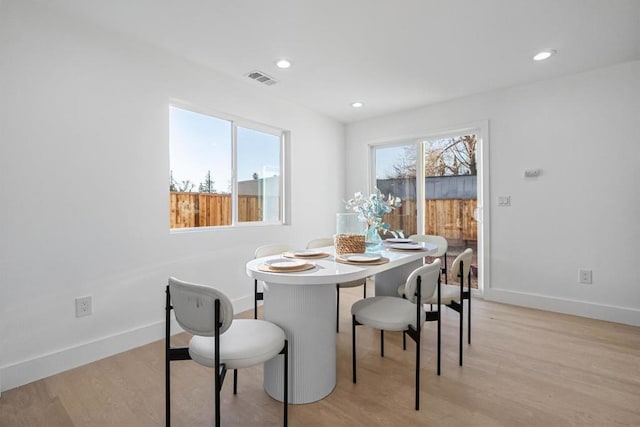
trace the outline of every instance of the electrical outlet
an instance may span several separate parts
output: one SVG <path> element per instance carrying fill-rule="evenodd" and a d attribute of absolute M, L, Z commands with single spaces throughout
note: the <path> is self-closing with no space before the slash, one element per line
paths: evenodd
<path fill-rule="evenodd" d="M 76 317 L 80 317 L 87 316 L 92 314 L 92 296 L 86 296 L 84 297 L 79 297 L 75 299 L 76 313 Z"/>
<path fill-rule="evenodd" d="M 510 196 L 499 196 L 498 199 L 498 206 L 509 206 L 511 205 L 511 201 Z"/>
<path fill-rule="evenodd" d="M 580 278 L 580 283 L 583 284 L 592 284 L 592 270 L 582 270 L 582 268 L 579 272 Z"/>

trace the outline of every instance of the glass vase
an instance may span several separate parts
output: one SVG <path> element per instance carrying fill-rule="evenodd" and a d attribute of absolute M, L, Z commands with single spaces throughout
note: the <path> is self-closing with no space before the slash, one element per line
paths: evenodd
<path fill-rule="evenodd" d="M 374 252 L 380 250 L 382 246 L 382 239 L 379 233 L 379 226 L 374 224 L 368 226 L 365 234 L 365 238 L 366 248 L 367 252 Z"/>

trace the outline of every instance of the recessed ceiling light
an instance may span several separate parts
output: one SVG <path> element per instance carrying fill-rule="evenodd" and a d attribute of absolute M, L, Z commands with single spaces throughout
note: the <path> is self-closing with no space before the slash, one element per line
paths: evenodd
<path fill-rule="evenodd" d="M 355 101 L 357 102 L 352 102 L 351 105 L 354 108 L 360 108 L 364 106 L 364 103 L 359 101 Z"/>
<path fill-rule="evenodd" d="M 541 61 L 549 58 L 558 52 L 555 51 L 557 50 L 550 49 L 552 50 L 548 50 L 542 51 L 536 54 L 533 58 L 536 61 Z"/>
<path fill-rule="evenodd" d="M 291 66 L 291 62 L 289 60 L 285 59 L 281 59 L 276 62 L 277 67 L 284 69 L 288 68 Z"/>

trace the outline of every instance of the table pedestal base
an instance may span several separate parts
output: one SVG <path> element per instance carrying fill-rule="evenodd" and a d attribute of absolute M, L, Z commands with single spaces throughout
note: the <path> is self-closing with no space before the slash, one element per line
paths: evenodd
<path fill-rule="evenodd" d="M 335 285 L 310 285 L 296 286 L 268 283 L 264 290 L 264 318 L 283 329 L 289 341 L 289 403 L 299 404 L 315 402 L 327 396 L 334 389 L 336 382 L 336 336 L 335 327 L 336 293 Z M 264 390 L 275 399 L 283 401 L 283 364 L 281 356 L 264 363 Z"/>

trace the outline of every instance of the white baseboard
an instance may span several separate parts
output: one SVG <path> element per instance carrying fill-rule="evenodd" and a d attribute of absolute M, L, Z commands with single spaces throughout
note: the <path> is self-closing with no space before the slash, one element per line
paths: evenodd
<path fill-rule="evenodd" d="M 113 335 L 100 338 L 96 340 L 46 354 L 16 363 L 0 367 L 0 393 L 47 377 L 71 369 L 135 348 L 164 338 L 165 332 L 165 320 Z M 254 303 L 253 294 L 233 301 L 234 309 L 236 313 L 252 309 Z M 173 318 L 171 328 L 172 333 L 180 333 L 182 329 Z"/>
<path fill-rule="evenodd" d="M 561 298 L 538 294 L 519 292 L 508 290 L 491 288 L 484 291 L 484 299 L 492 301 L 538 309 L 555 312 L 580 316 L 636 326 L 640 326 L 640 310 L 632 308 L 609 305 Z"/>
<path fill-rule="evenodd" d="M 6 391 L 58 373 L 102 359 L 124 351 L 162 339 L 164 335 L 165 322 L 162 321 L 128 331 L 50 353 L 0 368 L 0 376 L 2 376 L 2 390 Z M 171 326 L 173 332 L 182 330 L 174 320 Z"/>

